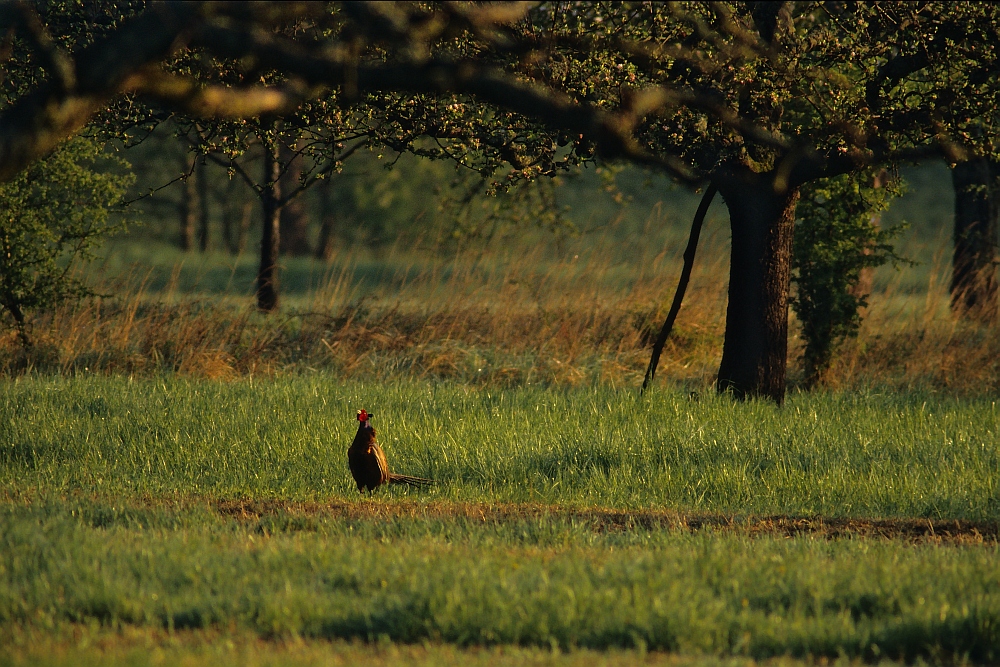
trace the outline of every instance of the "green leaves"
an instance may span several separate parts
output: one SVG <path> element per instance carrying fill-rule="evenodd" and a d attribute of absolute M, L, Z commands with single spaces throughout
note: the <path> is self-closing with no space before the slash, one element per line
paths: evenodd
<path fill-rule="evenodd" d="M 103 155 L 99 143 L 92 139 L 77 136 L 47 159 L 37 162 L 11 182 L 0 185 L 0 306 L 5 314 L 12 317 L 26 342 L 25 313 L 31 309 L 49 307 L 60 301 L 89 294 L 88 288 L 70 272 L 75 259 L 88 257 L 91 249 L 103 237 L 123 227 L 122 220 L 110 214 L 134 178 L 123 160 Z M 112 163 L 119 173 L 96 171 L 97 161 Z"/>
<path fill-rule="evenodd" d="M 833 348 L 838 340 L 856 335 L 861 321 L 859 310 L 867 306 L 867 287 L 862 284 L 862 272 L 891 262 L 904 261 L 894 252 L 891 241 L 902 231 L 902 227 L 880 228 L 879 216 L 894 198 L 903 193 L 900 179 L 887 177 L 885 171 L 865 170 L 859 173 L 838 176 L 803 187 L 798 205 L 793 254 L 794 281 L 798 289 L 790 302 L 801 323 L 806 344 L 804 359 L 808 384 L 814 384 L 830 364 Z"/>

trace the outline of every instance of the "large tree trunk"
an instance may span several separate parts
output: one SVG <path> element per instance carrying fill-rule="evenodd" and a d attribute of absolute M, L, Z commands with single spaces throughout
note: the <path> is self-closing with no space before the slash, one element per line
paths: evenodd
<path fill-rule="evenodd" d="M 731 266 L 725 338 L 717 385 L 719 392 L 732 392 L 737 398 L 764 397 L 781 404 L 784 400 L 787 351 L 788 298 L 790 282 L 795 207 L 798 197 L 798 190 L 776 192 L 772 174 L 757 174 L 742 165 L 721 170 L 714 179 L 728 207 L 732 234 Z"/>
<path fill-rule="evenodd" d="M 261 256 L 257 288 L 258 308 L 263 311 L 270 312 L 278 308 L 278 253 L 280 245 L 280 165 L 277 145 L 264 142 L 263 176 L 261 197 L 263 217 L 263 231 L 261 245 Z"/>
<path fill-rule="evenodd" d="M 1000 211 L 1000 190 L 997 180 L 1000 175 L 1000 166 L 984 158 L 976 158 L 958 164 L 952 169 L 955 203 L 953 274 L 950 288 L 952 309 L 957 315 L 984 322 L 994 321 L 997 315 L 997 287 L 996 276 L 998 215 Z"/>
<path fill-rule="evenodd" d="M 183 179 L 179 210 L 180 226 L 179 243 L 182 250 L 189 251 L 194 248 L 198 205 L 197 204 L 198 194 L 193 169 L 193 162 L 197 157 L 185 157 L 182 163 L 183 173 L 189 173 L 188 177 Z"/>

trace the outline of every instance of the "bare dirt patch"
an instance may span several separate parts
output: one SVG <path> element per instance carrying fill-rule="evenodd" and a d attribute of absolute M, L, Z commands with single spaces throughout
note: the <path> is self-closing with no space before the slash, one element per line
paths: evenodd
<path fill-rule="evenodd" d="M 686 514 L 678 512 L 654 510 L 620 510 L 597 508 L 573 508 L 533 504 L 503 504 L 436 502 L 380 502 L 376 500 L 316 502 L 296 502 L 280 500 L 216 500 L 213 504 L 221 514 L 243 521 L 255 521 L 267 516 L 300 516 L 362 521 L 374 521 L 398 519 L 431 520 L 463 520 L 496 524 L 528 520 L 561 520 L 602 532 L 669 530 L 695 532 L 707 530 L 765 536 L 774 535 L 789 537 L 808 535 L 829 539 L 856 538 L 877 538 L 931 543 L 996 544 L 1000 538 L 1000 522 L 953 519 L 883 519 L 777 516 L 731 516 L 715 514 Z"/>

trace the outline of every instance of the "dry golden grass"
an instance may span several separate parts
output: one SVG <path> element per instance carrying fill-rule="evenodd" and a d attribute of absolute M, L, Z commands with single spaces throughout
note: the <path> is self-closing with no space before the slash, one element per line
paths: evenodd
<path fill-rule="evenodd" d="M 397 287 L 389 293 L 360 293 L 348 258 L 308 300 L 275 315 L 265 316 L 230 298 L 178 298 L 171 288 L 153 295 L 134 285 L 114 288 L 117 298 L 91 300 L 39 315 L 32 325 L 33 348 L 24 351 L 12 331 L 0 338 L 0 368 L 6 376 L 29 371 L 69 374 L 81 371 L 134 374 L 176 373 L 187 376 L 219 379 L 327 368 L 346 376 L 449 378 L 484 384 L 535 383 L 573 385 L 591 382 L 635 383 L 648 362 L 646 350 L 665 313 L 662 301 L 676 275 L 649 277 L 638 271 L 623 290 L 609 285 L 608 273 L 616 269 L 605 260 L 572 258 L 544 265 L 524 255 L 511 263 L 486 267 L 476 257 L 425 266 L 414 277 L 393 279 Z M 724 287 L 714 264 L 706 264 L 700 275 L 704 280 L 687 307 L 661 373 L 699 378 L 709 376 L 721 337 Z M 412 266 L 401 262 L 396 274 L 413 276 Z"/>
<path fill-rule="evenodd" d="M 835 389 L 884 386 L 889 389 L 939 391 L 967 395 L 995 394 L 1000 387 L 1000 336 L 996 324 L 986 325 L 957 318 L 950 312 L 947 285 L 949 270 L 940 253 L 925 271 L 926 287 L 920 290 L 902 289 L 896 276 L 885 286 L 872 295 L 859 336 L 843 343 L 825 380 L 826 385 Z"/>
<path fill-rule="evenodd" d="M 397 251 L 383 261 L 396 272 L 381 288 L 365 290 L 355 274 L 354 257 L 343 257 L 328 270 L 325 285 L 297 304 L 269 317 L 254 311 L 246 298 L 177 296 L 172 286 L 160 293 L 147 293 L 140 284 L 116 284 L 116 298 L 92 300 L 38 315 L 32 325 L 33 348 L 25 351 L 12 330 L 0 335 L 0 374 L 89 372 L 146 375 L 164 373 L 223 380 L 244 376 L 328 370 L 345 377 L 450 379 L 481 385 L 537 384 L 575 386 L 592 383 L 637 387 L 645 370 L 651 342 L 663 319 L 680 269 L 679 246 L 671 252 L 636 251 L 635 263 L 617 263 L 601 251 L 544 262 L 538 251 L 485 259 L 481 253 L 423 264 Z M 894 389 L 940 390 L 962 394 L 984 394 L 1000 388 L 1000 339 L 995 328 L 957 321 L 948 314 L 945 271 L 932 267 L 924 290 L 901 289 L 895 277 L 875 290 L 860 336 L 843 344 L 824 379 L 827 386 L 838 389 L 879 386 Z M 725 241 L 711 237 L 701 252 L 684 306 L 660 363 L 659 379 L 695 389 L 710 387 L 721 356 L 728 272 Z M 802 345 L 793 319 L 789 356 L 791 386 L 800 380 L 798 359 Z"/>

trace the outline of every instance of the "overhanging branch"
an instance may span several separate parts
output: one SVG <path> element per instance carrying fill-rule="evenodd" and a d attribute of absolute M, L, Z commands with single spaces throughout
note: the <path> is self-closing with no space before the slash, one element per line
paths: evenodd
<path fill-rule="evenodd" d="M 122 87 L 124 91 L 132 91 L 150 96 L 172 108 L 179 110 L 198 118 L 213 119 L 232 119 L 252 117 L 266 114 L 281 115 L 293 112 L 306 98 L 305 90 L 293 83 L 283 86 L 256 86 L 238 88 L 221 85 L 205 85 L 191 78 L 173 75 L 157 70 L 144 70 L 135 73 L 126 80 Z"/>
<path fill-rule="evenodd" d="M 76 133 L 120 92 L 123 82 L 139 68 L 162 61 L 181 45 L 180 36 L 196 18 L 198 6 L 185 3 L 163 3 L 154 5 L 139 17 L 128 22 L 109 36 L 85 49 L 76 60 L 75 85 L 67 89 L 65 77 L 44 84 L 34 92 L 22 97 L 0 114 L 0 182 L 8 181 L 34 161 L 48 154 L 64 140 Z"/>

